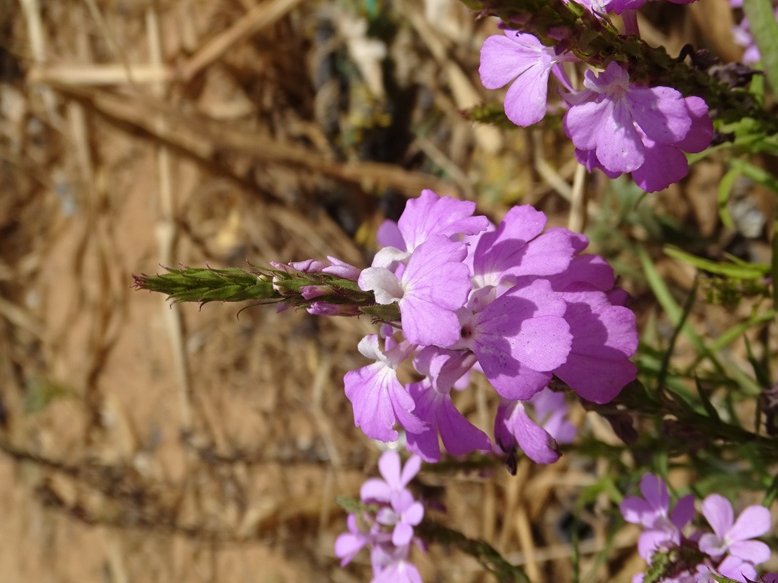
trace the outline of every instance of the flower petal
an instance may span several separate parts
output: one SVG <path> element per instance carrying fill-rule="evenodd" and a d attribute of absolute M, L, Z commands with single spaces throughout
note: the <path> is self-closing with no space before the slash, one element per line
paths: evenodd
<path fill-rule="evenodd" d="M 631 116 L 648 138 L 653 141 L 662 144 L 676 144 L 686 137 L 692 124 L 690 113 L 686 103 L 681 93 L 670 87 L 661 86 L 648 88 L 642 87 L 631 87 L 627 94 L 626 99 L 631 109 Z"/>
<path fill-rule="evenodd" d="M 740 514 L 735 522 L 729 530 L 727 535 L 730 541 L 743 541 L 764 535 L 770 530 L 772 522 L 770 511 L 763 506 L 757 505 L 753 505 L 744 509 Z"/>
<path fill-rule="evenodd" d="M 517 78 L 512 84 L 506 94 L 504 103 L 506 116 L 515 124 L 521 127 L 528 127 L 542 120 L 546 113 L 549 76 L 551 69 L 551 62 L 538 61 L 520 73 Z"/>
<path fill-rule="evenodd" d="M 718 494 L 711 494 L 704 499 L 702 503 L 702 513 L 710 525 L 717 536 L 723 539 L 727 534 L 733 523 L 734 518 L 732 506 L 728 499 Z"/>

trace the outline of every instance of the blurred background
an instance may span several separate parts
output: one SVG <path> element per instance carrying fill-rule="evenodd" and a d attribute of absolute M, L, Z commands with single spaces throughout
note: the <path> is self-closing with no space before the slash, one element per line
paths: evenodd
<path fill-rule="evenodd" d="M 170 305 L 157 295 L 132 290 L 132 274 L 180 265 L 246 266 L 332 255 L 360 266 L 370 262 L 376 228 L 385 217 L 397 218 L 407 198 L 424 188 L 477 201 L 480 210 L 497 220 L 512 203 L 532 203 L 548 213 L 551 224 L 587 229 L 595 250 L 613 261 L 646 329 L 660 342 L 670 334 L 631 249 L 639 243 L 672 290 L 689 290 L 695 271 L 662 255 L 661 245 L 675 239 L 708 256 L 729 252 L 752 261 L 770 259 L 764 231 L 774 199 L 742 180 L 730 201 L 736 228 L 722 227 L 715 194 L 726 165 L 715 155 L 695 165 L 688 180 L 646 200 L 627 182 L 579 174 L 557 115 L 530 131 L 475 124 L 466 112 L 483 103 L 500 109 L 501 95 L 483 90 L 477 76 L 480 43 L 498 29 L 491 19 L 479 19 L 454 0 L 0 0 L 0 507 L 0 580 L 7 582 L 356 582 L 370 579 L 366 555 L 344 570 L 333 557 L 333 540 L 346 526 L 336 495 L 354 495 L 374 466 L 379 451 L 356 428 L 341 386 L 344 371 L 363 365 L 355 344 L 371 327 L 368 321 L 317 318 L 262 307 Z M 634 552 L 638 531 L 614 523 L 600 486 L 609 466 L 593 457 L 567 456 L 549 468 L 520 461 L 516 477 L 500 467 L 476 471 L 442 469 L 425 473 L 420 483 L 439 520 L 489 542 L 526 569 L 535 583 L 572 581 L 572 548 L 577 539 L 583 581 L 626 581 L 644 565 Z M 686 42 L 708 47 L 726 62 L 741 56 L 731 37 L 732 13 L 725 0 L 707 0 L 687 7 L 652 4 L 640 24 L 645 38 L 675 55 Z M 426 581 L 491 581 L 473 559 L 437 547 L 416 557 Z M 487 431 L 495 398 L 483 388 L 463 393 L 461 407 Z M 715 336 L 738 310 L 711 305 L 694 316 Z M 577 408 L 575 419 L 601 442 L 620 444 L 601 418 Z"/>

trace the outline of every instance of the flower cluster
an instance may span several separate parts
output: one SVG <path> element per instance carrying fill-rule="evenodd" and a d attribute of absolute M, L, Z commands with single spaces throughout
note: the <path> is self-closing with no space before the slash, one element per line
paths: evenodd
<path fill-rule="evenodd" d="M 661 583 L 714 583 L 717 577 L 724 577 L 744 583 L 757 581 L 756 566 L 770 559 L 770 549 L 764 542 L 751 540 L 767 533 L 771 527 L 771 515 L 767 508 L 757 505 L 749 506 L 735 519 L 731 503 L 720 494 L 711 494 L 704 499 L 701 506 L 702 512 L 713 532 L 698 531 L 686 536 L 683 532 L 695 517 L 694 496 L 688 495 L 678 500 L 671 511 L 668 489 L 659 477 L 648 473 L 641 480 L 640 487 L 643 497 L 627 497 L 622 501 L 620 509 L 626 521 L 642 526 L 644 530 L 638 539 L 638 552 L 643 559 L 650 563 L 661 553 L 671 560 L 663 566 Z M 633 583 L 643 582 L 644 574 L 640 573 L 633 578 Z M 766 575 L 759 581 L 771 581 L 774 575 Z"/>
<path fill-rule="evenodd" d="M 360 497 L 365 509 L 358 513 L 349 514 L 347 521 L 348 532 L 341 534 L 335 542 L 335 553 L 344 567 L 364 548 L 369 548 L 374 577 L 372 583 L 422 583 L 418 569 L 408 560 L 411 546 L 415 540 L 414 529 L 421 521 L 424 515 L 424 506 L 416 501 L 407 486 L 420 469 L 421 459 L 413 455 L 402 468 L 399 453 L 387 450 L 379 459 L 379 469 L 383 479 L 369 479 L 362 485 Z"/>
<path fill-rule="evenodd" d="M 360 289 L 372 292 L 378 305 L 396 307 L 400 317 L 358 343 L 360 352 L 373 363 L 347 373 L 344 379 L 346 396 L 352 403 L 356 425 L 370 438 L 386 442 L 399 439 L 398 428 L 404 430 L 408 449 L 427 461 L 438 461 L 441 456 L 440 439 L 450 455 L 461 455 L 476 451 L 510 453 L 517 447 L 538 463 L 550 463 L 559 458 L 558 443 L 570 441 L 574 429 L 565 420 L 564 396 L 547 390 L 553 377 L 559 378 L 584 399 L 602 404 L 611 400 L 635 377 L 635 368 L 629 359 L 638 346 L 634 314 L 623 305 L 627 294 L 614 287 L 614 273 L 601 257 L 581 254 L 587 243 L 585 237 L 561 228 L 546 229 L 546 216 L 529 206 L 514 206 L 497 226 L 485 217 L 474 215 L 474 203 L 443 197 L 425 189 L 419 198 L 409 201 L 398 222 L 386 221 L 378 231 L 381 248 L 370 267 L 362 271 L 357 280 Z M 494 429 L 496 446 L 456 408 L 451 395 L 467 388 L 470 371 L 482 372 L 501 398 Z M 411 363 L 420 380 L 402 383 L 399 369 L 404 362 Z"/>
<path fill-rule="evenodd" d="M 632 83 L 625 68 L 613 61 L 599 75 L 588 69 L 584 75 L 583 86 L 579 91 L 572 86 L 563 67 L 564 63 L 578 61 L 571 53 L 544 46 L 534 35 L 506 29 L 503 34 L 487 37 L 482 48 L 479 72 L 483 85 L 490 90 L 510 85 L 505 97 L 505 111 L 508 118 L 517 125 L 525 127 L 539 122 L 546 115 L 549 79 L 553 77 L 559 85 L 563 99 L 560 104 L 566 111 L 563 122 L 564 129 L 576 148 L 576 157 L 588 170 L 599 169 L 612 178 L 629 173 L 640 188 L 650 192 L 658 191 L 683 178 L 689 172 L 685 152 L 699 152 L 708 147 L 714 135 L 706 103 L 699 97 L 686 97 L 671 87 L 649 87 Z"/>

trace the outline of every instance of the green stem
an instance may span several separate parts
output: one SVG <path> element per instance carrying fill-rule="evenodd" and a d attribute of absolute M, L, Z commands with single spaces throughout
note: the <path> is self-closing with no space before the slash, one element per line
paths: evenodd
<path fill-rule="evenodd" d="M 500 583 L 531 583 L 530 579 L 521 568 L 508 562 L 497 550 L 483 540 L 469 538 L 458 531 L 449 528 L 426 518 L 416 529 L 423 540 L 440 544 L 453 546 L 463 552 L 472 556 L 478 560 L 484 568 L 491 572 Z"/>

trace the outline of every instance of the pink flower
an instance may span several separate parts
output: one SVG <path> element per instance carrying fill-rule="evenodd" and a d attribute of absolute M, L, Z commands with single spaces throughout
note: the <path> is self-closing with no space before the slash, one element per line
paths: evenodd
<path fill-rule="evenodd" d="M 416 405 L 414 412 L 427 426 L 422 432 L 406 432 L 407 445 L 409 450 L 419 455 L 426 461 L 439 461 L 441 454 L 439 440 L 439 435 L 449 454 L 456 456 L 463 455 L 475 451 L 491 451 L 491 444 L 487 435 L 468 421 L 453 404 L 450 394 L 457 381 L 473 366 L 474 358 L 471 354 L 427 347 L 417 355 L 414 365 L 418 372 L 427 375 L 424 380 L 409 385 L 408 389 Z"/>
<path fill-rule="evenodd" d="M 596 76 L 590 71 L 586 72 L 584 84 L 586 90 L 570 98 L 571 107 L 564 119 L 565 131 L 579 150 L 594 150 L 599 161 L 610 172 L 631 172 L 641 167 L 645 160 L 645 147 L 642 134 L 659 144 L 674 144 L 683 140 L 691 127 L 691 119 L 682 95 L 676 90 L 668 87 L 643 87 L 631 85 L 627 71 L 612 61 L 604 72 Z"/>
<path fill-rule="evenodd" d="M 757 505 L 747 506 L 735 521 L 732 505 L 726 498 L 717 494 L 711 494 L 702 502 L 702 512 L 715 533 L 704 534 L 699 540 L 699 550 L 712 557 L 725 559 L 718 565 L 718 571 L 724 575 L 740 581 L 745 581 L 744 577 L 754 578 L 755 571 L 753 566 L 766 561 L 770 558 L 770 548 L 761 541 L 750 540 L 768 532 L 771 526 L 771 515 L 767 508 Z"/>
<path fill-rule="evenodd" d="M 402 345 L 394 345 L 391 340 L 387 340 L 385 349 L 381 349 L 377 335 L 363 337 L 359 344 L 359 351 L 366 357 L 375 361 L 374 363 L 346 373 L 344 377 L 345 392 L 353 407 L 355 423 L 368 437 L 384 441 L 396 440 L 399 434 L 394 429 L 394 425 L 399 422 L 404 428 L 421 431 L 425 425 L 411 412 L 414 408 L 414 402 L 397 377 L 396 368 L 406 357 L 408 348 Z"/>
<path fill-rule="evenodd" d="M 648 192 L 660 190 L 686 176 L 688 168 L 684 152 L 699 152 L 709 145 L 714 133 L 705 102 L 697 97 L 684 98 L 677 90 L 667 87 L 644 87 L 630 84 L 628 73 L 618 64 L 611 62 L 603 73 L 597 76 L 587 70 L 584 83 L 586 90 L 568 97 L 571 106 L 564 120 L 565 130 L 575 145 L 577 159 L 590 170 L 599 168 L 612 178 L 622 173 L 632 173 L 636 183 Z"/>
<path fill-rule="evenodd" d="M 348 531 L 337 538 L 335 545 L 335 555 L 342 559 L 341 566 L 347 565 L 364 547 L 370 547 L 373 572 L 373 583 L 422 583 L 417 568 L 408 560 L 411 545 L 414 541 L 414 527 L 420 523 L 424 515 L 424 506 L 417 501 L 406 487 L 420 469 L 421 461 L 417 456 L 411 456 L 403 468 L 398 452 L 386 451 L 379 460 L 379 469 L 383 479 L 369 479 L 363 485 L 360 493 L 361 501 L 369 506 L 358 516 L 350 513 L 347 521 Z"/>
<path fill-rule="evenodd" d="M 391 450 L 383 453 L 379 460 L 378 465 L 382 479 L 372 478 L 364 483 L 360 491 L 360 495 L 363 501 L 373 500 L 389 503 L 395 494 L 405 490 L 407 486 L 418 473 L 421 467 L 421 459 L 416 456 L 410 457 L 403 468 L 399 453 Z"/>
<path fill-rule="evenodd" d="M 694 501 L 691 495 L 680 498 L 671 513 L 670 506 L 669 493 L 665 484 L 659 477 L 652 474 L 645 474 L 641 480 L 640 487 L 643 498 L 632 496 L 625 498 L 620 505 L 620 509 L 625 521 L 642 525 L 645 529 L 638 541 L 638 549 L 640 556 L 649 561 L 655 552 L 661 549 L 668 549 L 679 545 L 681 541 L 681 530 L 692 520 L 694 513 Z"/>
<path fill-rule="evenodd" d="M 394 251 L 395 257 L 404 253 L 406 257 L 432 236 L 442 236 L 454 239 L 463 235 L 470 235 L 478 233 L 486 229 L 489 223 L 487 218 L 479 215 L 473 216 L 476 203 L 438 196 L 433 190 L 424 189 L 418 198 L 409 200 L 398 222 L 386 221 L 380 226 L 377 236 L 379 244 Z M 380 258 L 374 265 L 387 266 Z M 382 250 L 377 257 L 381 257 Z"/>
<path fill-rule="evenodd" d="M 434 235 L 413 250 L 400 278 L 386 267 L 373 267 L 363 270 L 358 281 L 361 290 L 374 292 L 377 304 L 399 303 L 403 332 L 412 344 L 449 346 L 459 339 L 459 323 L 455 312 L 464 305 L 471 287 L 468 267 L 462 262 L 466 255 L 466 246 L 462 243 L 452 241 L 442 235 Z"/>
<path fill-rule="evenodd" d="M 572 340 L 569 326 L 563 317 L 566 306 L 560 295 L 555 293 L 547 280 L 537 279 L 530 284 L 517 285 L 499 297 L 475 315 L 473 321 L 463 327 L 468 338 L 463 338 L 476 357 L 485 375 L 496 390 L 503 398 L 511 400 L 526 400 L 545 387 L 551 379 L 552 371 L 564 363 L 570 351 Z"/>
<path fill-rule="evenodd" d="M 510 83 L 505 99 L 505 113 L 512 122 L 521 127 L 527 127 L 540 121 L 546 114 L 549 75 L 559 62 L 574 59 L 569 55 L 557 55 L 553 49 L 545 46 L 533 35 L 518 32 L 514 30 L 505 30 L 505 36 L 496 35 L 488 37 L 482 46 L 479 72 L 482 83 L 487 89 L 498 89 Z M 556 69 L 556 74 L 564 83 L 564 77 L 561 69 Z"/>

